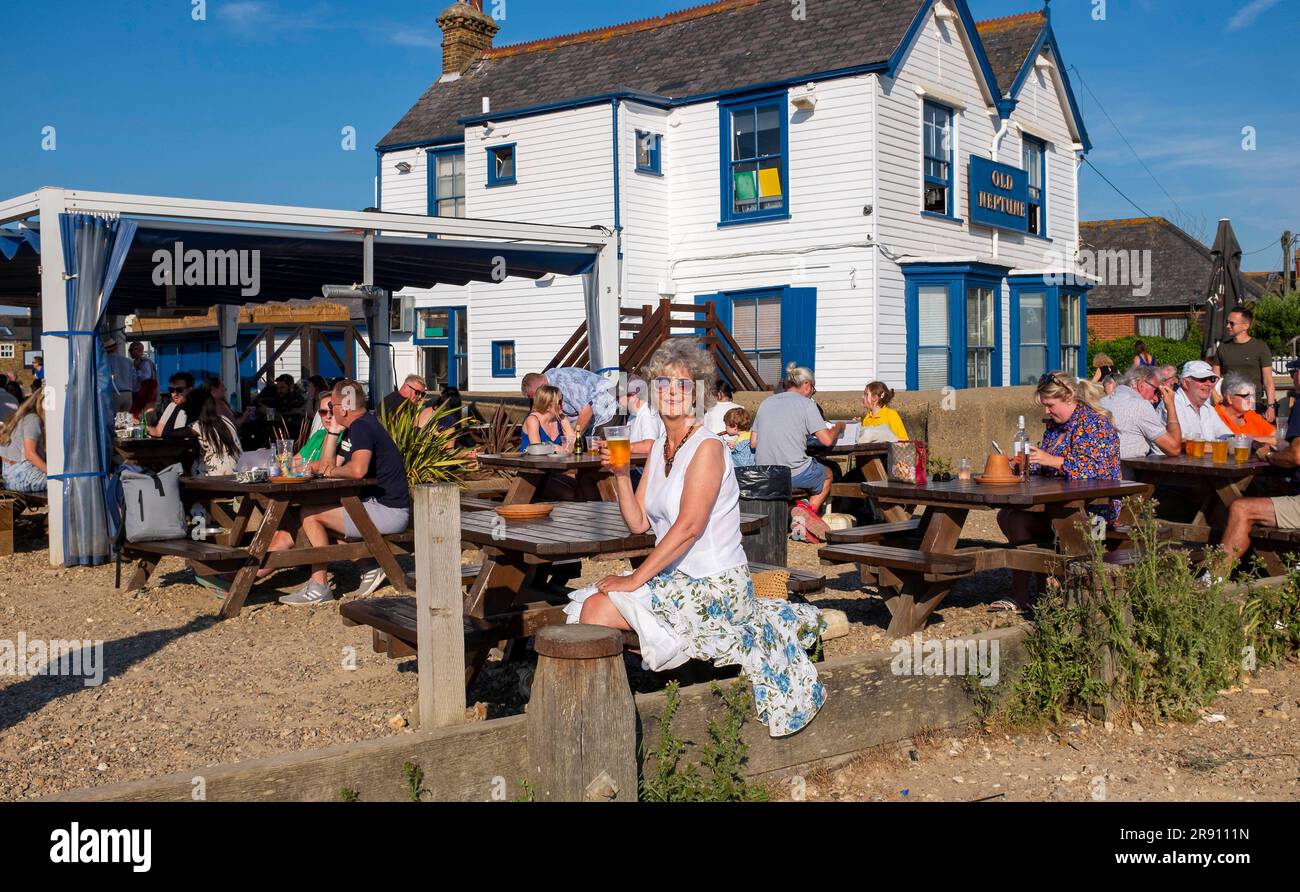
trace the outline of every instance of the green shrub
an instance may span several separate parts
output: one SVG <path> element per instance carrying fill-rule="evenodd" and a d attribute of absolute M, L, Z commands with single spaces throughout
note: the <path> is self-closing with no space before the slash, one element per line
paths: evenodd
<path fill-rule="evenodd" d="M 460 420 L 443 428 L 441 421 L 459 410 L 438 407 L 423 428 L 416 426 L 420 410 L 411 401 L 404 401 L 394 412 L 390 413 L 381 407 L 378 413 L 379 421 L 393 439 L 404 459 L 409 484 L 460 483 L 467 477 L 471 458 L 469 452 L 459 447 L 456 442 L 465 423 Z"/>
<path fill-rule="evenodd" d="M 653 751 L 643 754 L 642 764 L 647 773 L 643 775 L 640 785 L 640 800 L 650 802 L 724 802 L 765 801 L 770 797 L 765 786 L 749 784 L 744 774 L 748 748 L 742 737 L 742 728 L 748 714 L 751 697 L 746 683 L 742 678 L 726 690 L 714 681 L 710 690 L 723 702 L 724 712 L 721 721 L 710 719 L 708 725 L 709 741 L 700 747 L 701 765 L 680 765 L 686 749 L 686 742 L 676 737 L 672 728 L 672 721 L 680 705 L 679 685 L 675 681 L 667 684 L 665 709 L 659 720 L 659 740 Z M 702 775 L 700 767 L 708 769 L 708 778 Z"/>
<path fill-rule="evenodd" d="M 1290 341 L 1300 333 L 1300 292 L 1293 292 L 1285 295 L 1267 294 L 1253 307 L 1254 319 L 1251 329 L 1251 336 L 1266 342 L 1274 354 L 1290 355 Z"/>
<path fill-rule="evenodd" d="M 1093 358 L 1099 353 L 1105 353 L 1113 359 L 1121 374 L 1129 368 L 1136 353 L 1135 345 L 1137 341 L 1142 340 L 1159 365 L 1167 364 L 1181 367 L 1186 362 L 1202 358 L 1201 351 L 1202 342 L 1200 332 L 1195 330 L 1195 339 L 1173 340 L 1160 337 L 1145 337 L 1128 336 L 1105 341 L 1090 341 L 1088 349 L 1090 368 Z M 1194 331 L 1189 328 L 1189 339 Z"/>

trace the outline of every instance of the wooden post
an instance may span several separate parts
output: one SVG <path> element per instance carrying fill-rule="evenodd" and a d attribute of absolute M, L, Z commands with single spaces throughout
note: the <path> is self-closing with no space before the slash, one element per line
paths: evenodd
<path fill-rule="evenodd" d="M 0 499 L 0 556 L 8 556 L 14 554 L 14 520 L 17 513 L 14 499 Z"/>
<path fill-rule="evenodd" d="M 418 485 L 412 489 L 415 531 L 418 675 L 418 716 L 421 729 L 429 729 L 463 722 L 466 703 L 464 673 L 464 634 L 460 561 L 460 496 L 458 487 L 452 484 Z"/>
<path fill-rule="evenodd" d="M 527 712 L 530 777 L 535 801 L 637 801 L 636 724 L 635 705 L 624 668 L 622 632 L 609 628 L 583 624 L 542 627 L 534 638 L 538 661 Z"/>

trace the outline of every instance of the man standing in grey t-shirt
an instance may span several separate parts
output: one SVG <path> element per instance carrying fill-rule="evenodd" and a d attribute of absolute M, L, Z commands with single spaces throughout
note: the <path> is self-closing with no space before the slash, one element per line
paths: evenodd
<path fill-rule="evenodd" d="M 808 369 L 791 366 L 786 373 L 785 392 L 768 398 L 761 403 L 754 421 L 750 440 L 758 465 L 783 465 L 791 468 L 793 488 L 810 490 L 814 493 L 807 501 L 808 506 L 818 515 L 829 494 L 832 477 L 830 469 L 815 460 L 807 454 L 807 442 L 810 435 L 826 446 L 834 445 L 846 426 L 840 421 L 828 427 L 811 397 L 816 392 L 814 375 Z"/>

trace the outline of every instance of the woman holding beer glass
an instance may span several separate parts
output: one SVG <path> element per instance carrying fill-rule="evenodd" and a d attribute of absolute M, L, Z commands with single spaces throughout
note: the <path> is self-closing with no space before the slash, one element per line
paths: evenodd
<path fill-rule="evenodd" d="M 692 658 L 709 660 L 718 666 L 739 664 L 752 682 L 757 713 L 775 738 L 804 728 L 822 706 L 826 695 L 805 649 L 813 646 L 826 624 L 814 606 L 755 598 L 746 555 L 741 546 L 739 490 L 723 441 L 702 422 L 715 397 L 708 386 L 718 374 L 712 357 L 696 339 L 674 338 L 661 345 L 644 369 L 665 430 L 652 447 L 639 485 L 634 491 L 630 477 L 630 456 L 619 433 L 608 429 L 600 457 L 613 476 L 622 515 L 632 533 L 656 532 L 656 547 L 632 574 L 607 576 L 595 585 L 572 593 L 568 620 L 638 632 L 644 665 L 654 672 L 674 668 Z"/>

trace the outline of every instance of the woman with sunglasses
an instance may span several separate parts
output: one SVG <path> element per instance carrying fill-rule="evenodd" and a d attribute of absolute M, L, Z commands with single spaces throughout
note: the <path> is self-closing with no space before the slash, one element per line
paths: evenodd
<path fill-rule="evenodd" d="M 629 467 L 610 468 L 608 446 L 602 446 L 601 457 L 613 476 L 622 517 L 634 535 L 653 530 L 657 544 L 641 565 L 628 575 L 612 575 L 571 594 L 572 603 L 565 609 L 570 621 L 637 631 L 644 665 L 653 672 L 674 668 L 693 658 L 712 661 L 717 666 L 738 664 L 751 681 L 758 715 L 774 738 L 794 733 L 810 722 L 825 700 L 825 691 L 806 652 L 826 626 L 820 612 L 810 605 L 756 599 L 744 550 L 741 545 L 739 487 L 723 441 L 702 422 L 715 397 L 708 387 L 718 373 L 711 355 L 694 338 L 672 338 L 659 347 L 644 368 L 664 429 L 649 453 L 639 486 L 633 489 Z"/>
<path fill-rule="evenodd" d="M 329 428 L 333 421 L 332 413 L 333 401 L 333 394 L 328 391 L 322 391 L 318 396 L 317 401 L 316 418 L 319 423 L 314 431 L 306 441 L 298 454 L 305 464 L 318 460 L 320 456 L 322 447 Z"/>
<path fill-rule="evenodd" d="M 1241 375 L 1232 372 L 1223 379 L 1222 388 L 1224 399 L 1216 408 L 1220 417 L 1234 435 L 1249 436 L 1259 443 L 1276 446 L 1278 441 L 1275 427 L 1256 411 L 1256 390 L 1254 384 Z"/>
<path fill-rule="evenodd" d="M 1042 375 L 1034 396 L 1048 417 L 1040 447 L 1029 446 L 1030 471 L 1050 478 L 1122 480 L 1119 436 L 1109 412 L 1100 405 L 1101 391 L 1099 385 L 1060 371 Z M 1046 514 L 1017 509 L 1002 509 L 998 515 L 998 524 L 1012 546 L 1017 546 L 1052 538 L 1053 531 Z M 999 599 L 990 608 L 997 610 L 1023 610 L 1029 606 L 1029 573 L 1013 570 L 1012 599 Z M 1088 509 L 1110 524 L 1117 518 L 1119 502 L 1112 500 L 1103 505 Z"/>

